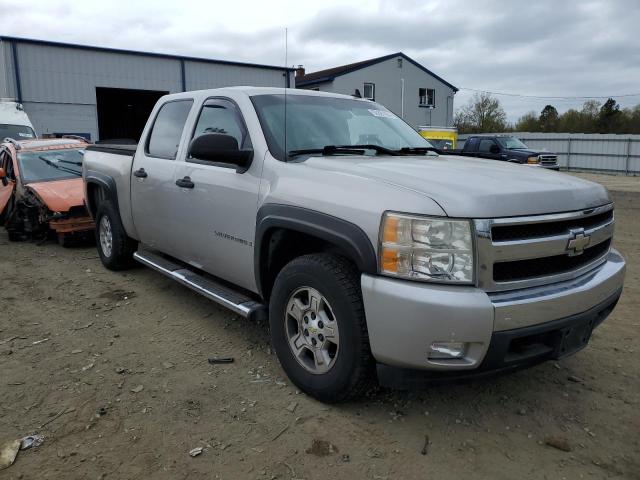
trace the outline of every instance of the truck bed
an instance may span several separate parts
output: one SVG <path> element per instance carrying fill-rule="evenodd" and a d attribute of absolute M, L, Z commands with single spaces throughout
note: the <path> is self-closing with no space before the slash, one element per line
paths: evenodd
<path fill-rule="evenodd" d="M 84 178 L 95 177 L 106 179 L 112 179 L 109 187 L 115 191 L 123 225 L 129 236 L 137 238 L 131 214 L 130 192 L 131 172 L 133 158 L 137 148 L 136 144 L 105 144 L 93 144 L 86 148 L 83 164 L 83 174 Z M 88 199 L 89 192 L 85 191 Z"/>
<path fill-rule="evenodd" d="M 124 155 L 133 156 L 137 148 L 137 144 L 120 144 L 114 143 L 110 144 L 104 143 L 106 144 L 95 144 L 91 145 L 86 148 L 87 151 L 92 151 L 108 153 L 119 155 Z"/>

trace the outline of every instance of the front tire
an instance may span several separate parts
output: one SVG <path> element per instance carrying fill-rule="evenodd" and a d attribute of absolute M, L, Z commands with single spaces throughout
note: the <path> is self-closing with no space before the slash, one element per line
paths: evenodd
<path fill-rule="evenodd" d="M 281 365 L 293 383 L 301 390 L 321 401 L 329 403 L 340 402 L 362 395 L 369 386 L 372 378 L 373 362 L 370 349 L 360 285 L 360 276 L 355 266 L 344 258 L 328 254 L 311 254 L 294 259 L 283 268 L 276 278 L 270 301 L 269 313 L 272 342 Z"/>
<path fill-rule="evenodd" d="M 114 206 L 109 201 L 105 201 L 99 204 L 96 215 L 96 242 L 99 255 L 102 262 L 105 267 L 113 271 L 123 270 L 132 267 L 134 263 L 133 256 L 137 245 L 135 241 L 127 236 L 118 213 Z"/>

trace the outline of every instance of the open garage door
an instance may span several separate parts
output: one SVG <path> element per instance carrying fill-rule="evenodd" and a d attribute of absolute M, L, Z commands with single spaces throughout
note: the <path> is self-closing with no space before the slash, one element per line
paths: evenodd
<path fill-rule="evenodd" d="M 148 118 L 158 98 L 170 92 L 113 88 L 96 87 L 97 110 L 99 134 L 100 141 L 115 140 L 125 143 L 138 141 Z"/>

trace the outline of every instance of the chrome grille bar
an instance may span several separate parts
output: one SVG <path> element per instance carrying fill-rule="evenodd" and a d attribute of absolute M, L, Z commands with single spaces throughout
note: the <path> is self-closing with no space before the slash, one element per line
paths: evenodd
<path fill-rule="evenodd" d="M 603 262 L 608 252 L 614 228 L 613 203 L 599 207 L 580 211 L 546 215 L 475 220 L 476 239 L 478 256 L 478 286 L 488 292 L 504 291 L 553 283 L 574 278 L 587 272 Z M 536 259 L 552 261 L 564 257 L 575 257 L 571 265 L 577 265 L 575 269 L 539 276 L 535 272 L 541 269 L 532 269 L 531 273 L 526 271 L 527 266 L 533 267 Z M 521 235 L 515 240 L 492 240 L 492 229 L 496 226 L 515 226 L 519 232 L 530 230 L 526 227 L 531 226 L 531 236 L 527 238 Z M 495 281 L 494 276 L 494 264 L 500 263 L 501 271 L 510 266 L 513 261 L 513 268 L 518 268 L 517 275 L 518 280 L 510 281 Z M 553 234 L 541 236 L 535 232 L 545 232 L 545 223 L 553 226 Z M 580 240 L 580 244 L 585 250 L 576 251 L 569 246 L 575 244 L 576 235 Z M 580 255 L 590 248 L 594 248 L 588 255 L 584 255 L 585 262 L 580 262 Z M 595 251 L 599 253 L 593 259 Z"/>

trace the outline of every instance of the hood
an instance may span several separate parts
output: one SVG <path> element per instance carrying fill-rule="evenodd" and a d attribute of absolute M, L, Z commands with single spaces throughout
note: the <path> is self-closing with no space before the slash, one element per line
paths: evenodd
<path fill-rule="evenodd" d="M 528 148 L 526 149 L 507 149 L 506 152 L 519 154 L 527 157 L 531 156 L 544 155 L 556 155 L 554 152 L 546 150 L 534 149 Z"/>
<path fill-rule="evenodd" d="M 67 212 L 73 207 L 84 205 L 84 197 L 83 182 L 82 178 L 69 179 L 53 181 L 28 183 L 26 187 L 36 193 L 49 210 L 56 212 Z"/>
<path fill-rule="evenodd" d="M 505 162 L 458 156 L 439 155 L 441 156 L 391 157 L 345 156 L 335 157 L 310 157 L 304 162 L 311 168 L 334 170 L 394 185 L 399 188 L 421 193 L 438 203 L 448 216 L 464 218 L 484 218 L 532 215 L 572 211 L 595 207 L 612 202 L 604 186 L 562 173 Z"/>
<path fill-rule="evenodd" d="M 528 148 L 529 149 L 507 149 L 503 150 L 503 152 L 514 153 L 519 154 L 523 156 L 528 156 L 537 155 L 542 152 L 539 151 Z M 551 151 L 547 153 L 551 154 Z"/>

